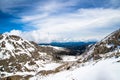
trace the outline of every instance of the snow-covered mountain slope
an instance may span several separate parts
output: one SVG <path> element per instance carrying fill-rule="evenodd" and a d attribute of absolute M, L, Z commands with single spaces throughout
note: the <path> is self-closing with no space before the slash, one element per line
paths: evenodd
<path fill-rule="evenodd" d="M 0 35 L 0 53 L 1 51 L 0 56 L 0 60 L 8 59 L 12 57 L 15 58 L 20 55 L 24 55 L 23 54 L 29 57 L 32 57 L 33 56 L 32 53 L 35 52 L 36 48 L 35 46 L 26 40 L 24 40 L 21 38 L 17 36 L 4 34 L 5 35 Z"/>
<path fill-rule="evenodd" d="M 1 34 L 3 35 L 0 35 L 0 77 L 4 77 L 2 78 L 9 76 L 18 75 L 22 77 L 23 76 L 32 76 L 43 70 L 50 69 L 52 69 L 48 67 L 52 66 L 53 68 L 53 69 L 61 65 L 63 64 L 61 63 L 56 63 L 57 59 L 56 56 L 52 56 L 55 55 L 53 54 L 62 50 L 60 49 L 56 48 L 47 46 L 48 47 L 42 46 L 38 46 L 36 43 L 27 41 L 28 40 L 25 40 L 18 36 L 5 34 Z M 61 49 L 63 50 L 65 49 Z"/>
<path fill-rule="evenodd" d="M 74 69 L 72 70 L 68 70 L 62 71 L 58 73 L 49 75 L 47 76 L 43 76 L 37 75 L 29 79 L 32 80 L 119 80 L 120 78 L 120 58 L 113 58 L 109 59 L 105 59 L 105 60 L 103 59 L 97 63 L 96 62 L 92 62 L 88 64 L 89 63 L 84 64 L 84 67 L 83 64 L 79 64 L 79 68 Z"/>
<path fill-rule="evenodd" d="M 83 55 L 85 61 L 93 59 L 94 60 L 95 60 L 105 57 L 110 57 L 115 56 L 116 57 L 120 56 L 120 29 L 112 33 L 99 42 L 97 43 L 88 50 L 86 50 L 86 51 Z"/>

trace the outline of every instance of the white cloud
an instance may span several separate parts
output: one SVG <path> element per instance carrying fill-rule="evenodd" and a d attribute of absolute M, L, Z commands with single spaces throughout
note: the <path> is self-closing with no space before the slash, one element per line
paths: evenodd
<path fill-rule="evenodd" d="M 27 31 L 13 30 L 8 33 L 18 35 L 26 39 L 31 40 L 32 40 L 38 43 L 41 42 L 63 41 L 75 41 L 84 40 L 95 39 L 99 39 L 99 40 L 106 36 L 106 35 L 119 28 L 120 24 L 120 9 L 106 8 L 83 8 L 78 9 L 79 6 L 77 5 L 83 5 L 81 4 L 85 2 L 82 0 L 70 0 L 66 1 L 62 0 L 48 0 L 41 2 L 43 1 L 36 1 L 38 2 L 31 5 L 28 1 L 28 3 L 24 3 L 25 1 L 26 0 L 22 0 L 17 2 L 17 0 L 15 0 L 12 2 L 11 2 L 7 0 L 3 1 L 0 1 L 0 10 L 2 10 L 4 12 L 9 12 L 9 10 L 13 10 L 10 8 L 14 8 L 22 6 L 22 7 L 26 5 L 27 6 L 33 6 L 30 8 L 32 9 L 25 12 L 19 14 L 20 20 L 20 22 L 25 23 L 24 29 L 30 28 L 31 26 L 35 28 L 36 28 L 36 30 L 32 30 L 33 28 L 30 30 L 32 31 Z M 112 4 L 112 6 L 119 5 L 116 3 L 120 1 L 116 0 L 112 0 L 107 4 Z M 6 5 L 5 3 L 8 1 L 8 2 Z M 23 5 L 18 5 L 20 3 Z M 23 2 L 24 4 L 22 4 Z M 5 8 L 4 6 L 5 4 Z M 74 5 L 75 7 L 73 7 Z M 76 9 L 74 8 L 78 8 Z M 15 3 L 17 4 L 14 4 Z M 18 20 L 17 21 L 18 23 Z"/>
<path fill-rule="evenodd" d="M 10 32 L 12 34 L 17 34 L 22 37 L 29 40 L 32 40 L 38 43 L 43 42 L 61 41 L 77 41 L 82 40 L 97 39 L 99 40 L 106 36 L 110 33 L 115 30 L 119 28 L 120 27 L 116 26 L 118 24 L 119 26 L 120 20 L 120 10 L 118 9 L 107 9 L 99 8 L 96 8 L 92 9 L 80 9 L 75 12 L 62 14 L 57 15 L 53 15 L 55 16 L 46 13 L 41 15 L 42 14 L 23 16 L 22 17 L 21 21 L 28 24 L 29 25 L 31 25 L 37 28 L 37 30 L 26 32 L 17 31 L 17 33 L 15 30 Z M 97 30 L 98 32 L 95 31 Z M 112 30 L 113 28 L 114 30 Z"/>
<path fill-rule="evenodd" d="M 40 6 L 39 2 L 36 8 L 34 9 L 39 12 L 52 13 L 56 13 L 62 11 L 66 11 L 68 9 L 69 11 L 69 7 L 74 6 L 79 3 L 77 3 L 78 1 L 79 0 L 73 1 L 75 0 L 66 0 L 68 1 L 62 0 L 48 0 L 44 1 Z M 40 3 L 41 3 L 41 2 L 40 1 Z"/>

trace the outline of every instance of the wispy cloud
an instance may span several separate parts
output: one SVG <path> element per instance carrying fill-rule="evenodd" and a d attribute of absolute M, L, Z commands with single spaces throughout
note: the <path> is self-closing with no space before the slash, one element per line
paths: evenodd
<path fill-rule="evenodd" d="M 24 16 L 22 19 L 22 21 L 27 23 L 28 21 L 28 25 L 32 25 L 38 29 L 33 31 L 23 33 L 22 35 L 26 38 L 30 40 L 35 39 L 33 40 L 39 43 L 40 42 L 44 42 L 61 41 L 63 38 L 63 42 L 65 40 L 80 40 L 85 39 L 83 40 L 96 39 L 100 39 L 104 37 L 105 37 L 106 33 L 107 33 L 111 32 L 113 28 L 115 29 L 119 28 L 120 18 L 120 12 L 119 10 L 109 9 L 96 8 L 94 9 L 80 9 L 77 11 L 72 13 L 68 13 L 60 15 L 48 16 L 50 15 L 43 15 L 41 18 L 41 15 L 33 16 Z M 95 31 L 99 29 L 99 31 L 97 32 Z M 45 17 L 43 20 L 42 17 Z"/>
<path fill-rule="evenodd" d="M 41 0 L 34 0 L 37 2 L 33 2 L 34 1 L 30 0 L 30 2 L 27 2 L 27 0 L 20 0 L 22 1 L 13 0 L 13 2 L 8 2 L 9 5 L 6 5 L 6 7 L 0 8 L 1 10 L 5 12 L 9 12 L 13 14 L 17 13 L 16 16 L 20 18 L 18 19 L 13 19 L 14 22 L 19 22 L 25 24 L 22 28 L 26 31 L 19 30 L 13 30 L 8 33 L 13 34 L 15 34 L 23 37 L 29 40 L 32 40 L 38 43 L 43 42 L 62 41 L 72 41 L 85 40 L 98 39 L 98 40 L 102 38 L 111 32 L 119 28 L 120 24 L 120 11 L 118 3 L 120 2 L 119 0 L 75 0 L 70 0 L 66 1 L 64 0 Z M 30 31 L 27 31 L 28 29 L 28 27 Z M 3 0 L 4 4 L 6 3 Z M 23 5 L 18 5 L 18 4 L 22 4 Z M 20 14 L 19 11 L 22 11 Z M 33 3 L 31 6 L 32 1 Z M 6 1 L 8 0 L 4 0 Z M 34 27 L 34 31 L 33 29 Z"/>

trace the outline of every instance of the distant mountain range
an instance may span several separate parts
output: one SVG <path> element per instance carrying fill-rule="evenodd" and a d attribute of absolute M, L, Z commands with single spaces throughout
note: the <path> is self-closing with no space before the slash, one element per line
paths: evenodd
<path fill-rule="evenodd" d="M 48 45 L 61 47 L 68 48 L 79 46 L 87 45 L 91 44 L 95 44 L 97 42 L 95 41 L 90 41 L 86 42 L 58 42 L 46 43 L 41 43 L 38 45 Z"/>
<path fill-rule="evenodd" d="M 61 54 L 66 55 L 64 54 L 69 55 L 79 55 L 83 53 L 85 51 L 87 47 L 96 43 L 95 41 L 92 41 L 88 42 L 59 42 L 45 43 L 38 44 L 41 45 L 50 46 L 48 45 L 53 46 L 62 47 L 67 49 L 70 51 L 68 52 L 62 52 L 58 53 Z"/>

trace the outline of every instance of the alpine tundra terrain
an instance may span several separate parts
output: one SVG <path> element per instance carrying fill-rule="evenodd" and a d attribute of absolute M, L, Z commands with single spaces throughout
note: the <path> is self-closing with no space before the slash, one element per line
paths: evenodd
<path fill-rule="evenodd" d="M 32 42 L 25 40 L 18 36 L 5 34 L 0 35 L 0 80 L 119 80 L 120 78 L 120 29 L 112 33 L 100 41 L 93 45 L 89 45 L 83 53 L 80 54 L 82 55 L 66 55 L 67 52 L 67 54 L 71 53 L 71 50 L 66 48 L 61 47 L 47 46 L 42 46 L 38 45 L 34 42 Z"/>

